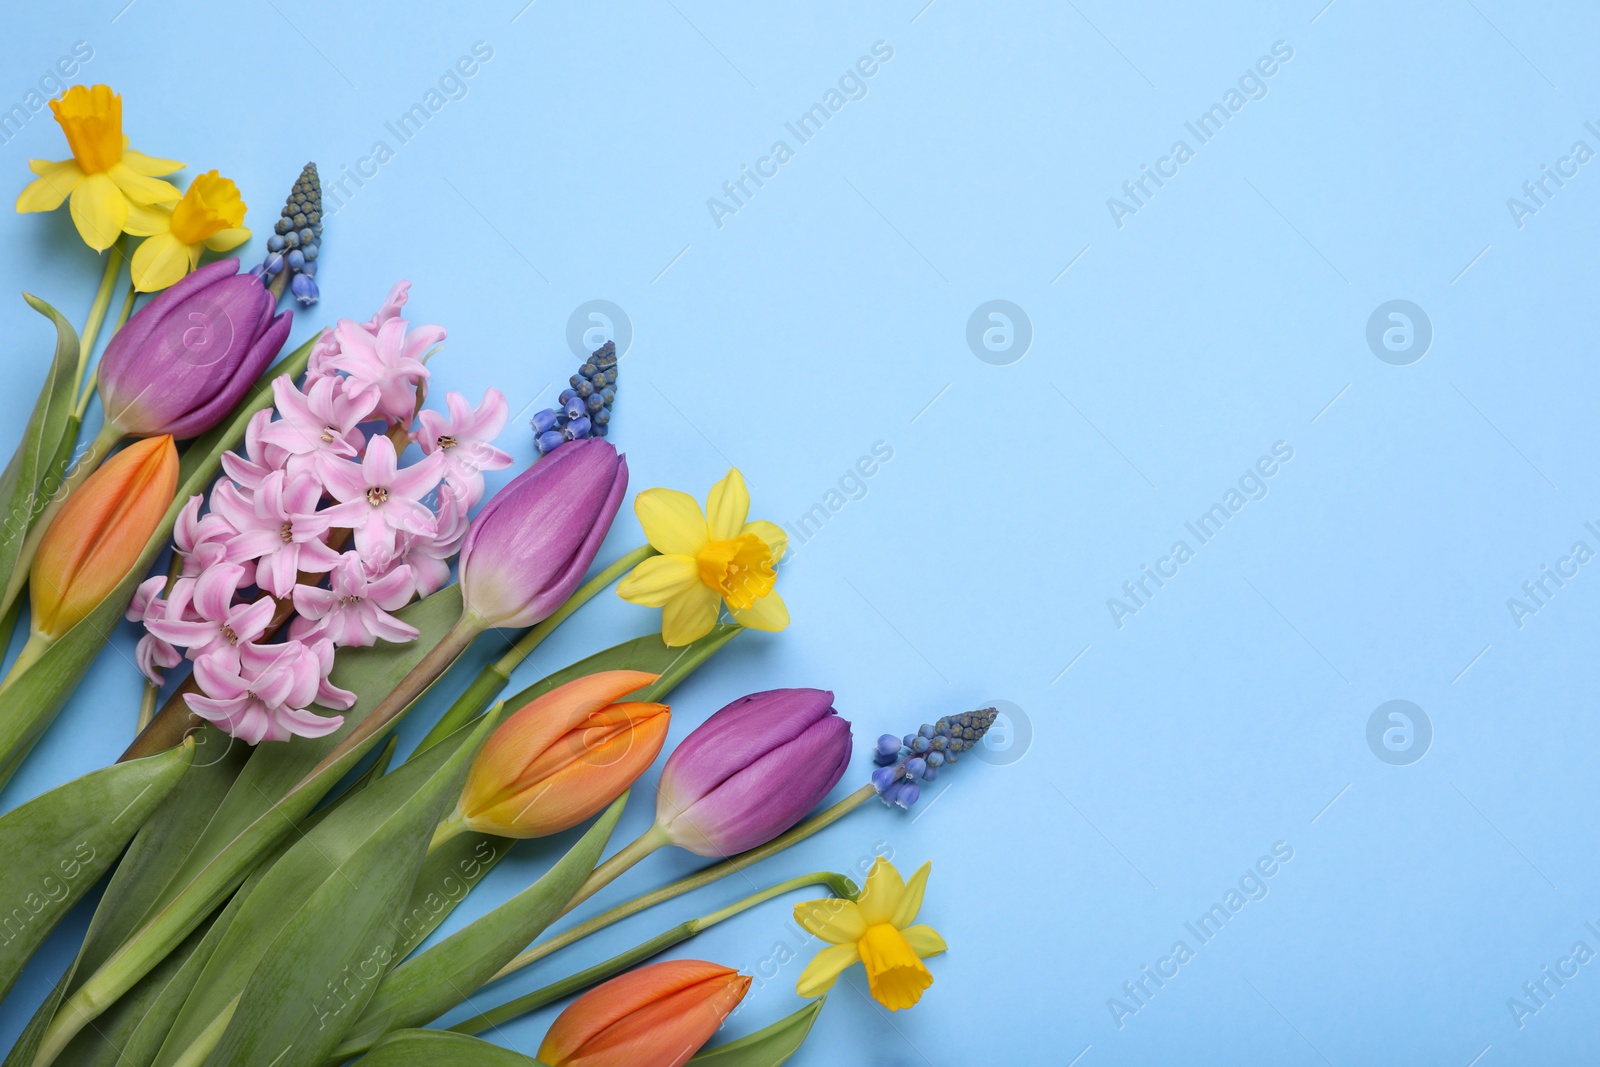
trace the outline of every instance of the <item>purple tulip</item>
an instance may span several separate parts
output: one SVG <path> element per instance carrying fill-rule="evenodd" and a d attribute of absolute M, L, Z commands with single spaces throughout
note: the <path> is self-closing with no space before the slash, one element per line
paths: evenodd
<path fill-rule="evenodd" d="M 237 272 L 238 259 L 228 259 L 202 267 L 161 293 L 118 330 L 104 352 L 97 376 L 107 422 L 129 436 L 145 437 L 167 434 L 179 439 L 192 438 L 213 428 L 236 406 L 282 348 L 293 321 L 289 312 L 272 317 L 276 301 L 255 277 Z"/>
<path fill-rule="evenodd" d="M 586 439 L 561 447 L 521 474 L 490 500 L 473 522 L 459 555 L 460 584 L 467 612 L 484 627 L 527 627 L 544 620 L 566 602 L 583 578 L 611 524 L 626 491 L 628 472 L 625 458 L 603 439 Z"/>
<path fill-rule="evenodd" d="M 780 689 L 744 696 L 710 717 L 678 746 L 663 768 L 657 792 L 657 825 L 670 842 L 702 856 L 725 857 L 764 844 L 798 823 L 840 780 L 850 759 L 852 747 L 851 725 L 832 708 L 833 693 L 814 689 Z"/>

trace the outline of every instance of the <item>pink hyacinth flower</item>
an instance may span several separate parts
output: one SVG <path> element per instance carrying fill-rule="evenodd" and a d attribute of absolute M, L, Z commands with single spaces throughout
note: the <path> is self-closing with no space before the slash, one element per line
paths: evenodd
<path fill-rule="evenodd" d="M 237 533 L 225 519 L 214 513 L 202 517 L 198 514 L 205 497 L 197 495 L 190 498 L 176 520 L 173 536 L 176 551 L 183 559 L 182 576 L 193 579 L 226 557 L 227 541 Z"/>
<path fill-rule="evenodd" d="M 415 639 L 420 631 L 390 614 L 410 601 L 416 586 L 409 567 L 398 566 L 378 577 L 370 577 L 357 553 L 347 553 L 331 573 L 331 589 L 299 586 L 294 589 L 293 601 L 298 617 L 291 626 L 292 636 L 298 640 L 326 637 L 339 646 L 370 646 L 377 640 L 399 643 Z"/>
<path fill-rule="evenodd" d="M 377 412 L 396 425 L 410 425 L 414 417 L 419 383 L 429 376 L 421 357 L 446 336 L 443 327 L 422 326 L 408 333 L 408 322 L 397 318 L 385 322 L 374 335 L 361 326 L 348 321 L 342 321 L 334 328 L 334 338 L 340 352 L 329 357 L 325 366 L 349 375 L 348 387 L 353 391 L 375 390 L 377 394 Z"/>
<path fill-rule="evenodd" d="M 332 526 L 353 529 L 357 549 L 364 558 L 380 563 L 393 558 L 397 550 L 396 534 L 404 533 L 432 537 L 438 532 L 434 514 L 419 501 L 439 484 L 444 460 L 437 453 L 410 467 L 400 470 L 392 441 L 382 434 L 370 439 L 365 456 L 359 464 L 348 461 L 331 461 L 324 472 L 325 489 L 340 503 L 322 513 Z"/>
<path fill-rule="evenodd" d="M 293 476 L 282 470 L 267 474 L 250 500 L 226 485 L 219 486 L 213 497 L 214 508 L 238 531 L 227 543 L 227 561 L 234 564 L 255 561 L 255 583 L 279 598 L 292 594 L 299 572 L 326 573 L 338 563 L 340 555 L 321 540 L 331 526 L 327 514 L 315 511 L 322 496 L 322 487 L 311 473 Z"/>
<path fill-rule="evenodd" d="M 331 326 L 324 330 L 315 343 L 309 357 L 306 379 L 308 383 L 338 373 L 329 363 L 340 354 L 340 347 L 335 337 L 334 330 Z M 370 321 L 364 324 L 352 323 L 375 337 L 383 324 L 399 316 L 408 299 L 411 282 L 403 280 L 394 284 L 378 311 Z"/>
<path fill-rule="evenodd" d="M 290 455 L 281 448 L 266 441 L 263 436 L 272 424 L 273 412 L 270 408 L 255 413 L 247 425 L 245 440 L 245 457 L 232 452 L 225 452 L 222 457 L 222 465 L 226 474 L 244 490 L 254 491 L 267 474 L 283 468 Z"/>
<path fill-rule="evenodd" d="M 161 639 L 147 631 L 137 643 L 135 661 L 140 672 L 153 684 L 159 686 L 164 683 L 163 669 L 170 669 L 182 662 L 183 656 L 170 642 Z M 138 587 L 126 615 L 128 621 L 144 623 L 153 618 L 164 618 L 169 603 L 161 598 L 167 579 L 158 575 L 148 579 Z"/>
<path fill-rule="evenodd" d="M 261 436 L 263 441 L 281 449 L 288 455 L 287 468 L 293 475 L 312 471 L 320 476 L 328 461 L 352 459 L 359 455 L 365 438 L 356 427 L 373 414 L 378 397 L 373 390 L 352 391 L 339 377 L 327 377 L 310 383 L 305 393 L 298 390 L 287 375 L 272 382 L 276 409 L 282 417 L 265 428 Z"/>
<path fill-rule="evenodd" d="M 431 538 L 406 535 L 400 539 L 397 561 L 412 568 L 418 595 L 426 599 L 450 582 L 450 561 L 458 552 L 470 528 L 470 519 L 465 506 L 448 484 L 440 488 L 438 501 L 437 534 Z"/>
<path fill-rule="evenodd" d="M 146 617 L 145 628 L 158 638 L 186 648 L 189 659 L 216 658 L 235 671 L 239 670 L 240 646 L 259 640 L 270 624 L 276 607 L 270 597 L 261 597 L 251 604 L 233 604 L 233 597 L 245 579 L 245 567 L 234 563 L 222 563 L 212 567 L 193 582 L 191 594 L 182 618 L 169 611 L 162 617 Z"/>
<path fill-rule="evenodd" d="M 324 680 L 319 654 L 301 642 L 293 641 L 277 645 L 241 645 L 238 669 L 218 657 L 204 657 L 196 662 L 195 678 L 203 693 L 186 695 L 185 700 L 195 713 L 252 745 L 264 740 L 287 741 L 293 736 L 323 737 L 343 725 L 343 716 L 322 717 L 310 711 Z"/>
<path fill-rule="evenodd" d="M 450 413 L 449 419 L 434 411 L 424 410 L 418 414 L 419 428 L 414 438 L 425 454 L 439 453 L 445 457 L 444 480 L 470 508 L 483 498 L 485 486 L 483 472 L 508 468 L 513 462 L 511 455 L 491 444 L 504 428 L 508 414 L 506 398 L 496 389 L 490 387 L 475 410 L 461 393 L 451 391 L 445 396 Z"/>

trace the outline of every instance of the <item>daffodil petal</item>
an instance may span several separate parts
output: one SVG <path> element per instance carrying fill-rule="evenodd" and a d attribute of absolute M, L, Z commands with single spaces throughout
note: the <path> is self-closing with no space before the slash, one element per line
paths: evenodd
<path fill-rule="evenodd" d="M 794 919 L 808 932 L 832 944 L 854 944 L 865 932 L 866 924 L 856 903 L 852 901 L 834 898 L 799 903 L 794 906 Z"/>
<path fill-rule="evenodd" d="M 747 517 L 750 503 L 749 495 L 741 472 L 736 468 L 731 468 L 725 477 L 713 486 L 707 497 L 706 517 L 711 539 L 716 541 L 729 540 L 739 535 Z"/>
<path fill-rule="evenodd" d="M 73 159 L 58 162 L 29 160 L 30 169 L 39 177 L 26 187 L 16 202 L 16 210 L 20 213 L 47 211 L 57 209 L 85 176 Z"/>
<path fill-rule="evenodd" d="M 93 250 L 104 251 L 121 237 L 128 212 L 128 203 L 122 191 L 112 179 L 104 174 L 87 175 L 72 192 L 70 200 L 71 215 L 81 237 Z"/>
<path fill-rule="evenodd" d="M 140 292 L 156 292 L 167 288 L 183 278 L 191 268 L 191 249 L 169 233 L 159 233 L 143 241 L 132 255 L 131 272 L 134 287 Z"/>
<path fill-rule="evenodd" d="M 770 632 L 781 631 L 789 625 L 790 618 L 787 608 L 781 597 L 775 592 L 771 592 L 755 601 L 751 607 L 746 609 L 731 609 L 731 613 L 735 621 L 746 628 Z"/>
<path fill-rule="evenodd" d="M 904 892 L 891 920 L 894 926 L 903 930 L 913 924 L 921 908 L 927 881 L 931 870 L 931 862 L 925 862 L 906 883 Z"/>
<path fill-rule="evenodd" d="M 898 871 L 886 860 L 879 856 L 867 877 L 863 891 L 858 899 L 862 917 L 868 926 L 891 922 L 898 909 L 905 892 L 905 885 Z"/>
<path fill-rule="evenodd" d="M 217 252 L 227 251 L 249 240 L 251 236 L 251 229 L 244 227 L 235 227 L 222 230 L 203 241 L 206 249 Z"/>
<path fill-rule="evenodd" d="M 946 952 L 948 947 L 941 935 L 930 926 L 923 924 L 907 927 L 902 932 L 908 943 L 920 958 L 926 958 Z"/>
<path fill-rule="evenodd" d="M 635 511 L 648 542 L 659 552 L 665 555 L 695 556 L 709 541 L 706 522 L 698 504 L 693 498 L 679 491 L 653 487 L 638 493 L 635 499 Z"/>
<path fill-rule="evenodd" d="M 855 943 L 843 945 L 835 945 L 820 951 L 805 968 L 797 982 L 796 991 L 798 995 L 810 998 L 817 997 L 830 990 L 844 970 L 860 960 L 859 951 Z"/>
<path fill-rule="evenodd" d="M 161 179 L 142 174 L 123 161 L 112 166 L 107 173 L 129 200 L 145 205 L 174 203 L 181 199 L 182 194 L 174 185 Z"/>
<path fill-rule="evenodd" d="M 123 224 L 125 232 L 133 236 L 146 237 L 169 232 L 172 211 L 166 208 L 129 202 L 127 221 Z"/>
<path fill-rule="evenodd" d="M 671 648 L 688 644 L 709 633 L 716 623 L 720 602 L 716 592 L 698 582 L 667 602 L 663 607 L 662 634 L 664 643 Z"/>
<path fill-rule="evenodd" d="M 149 177 L 159 177 L 173 173 L 184 168 L 186 164 L 182 162 L 151 156 L 125 147 L 122 156 L 121 162 L 138 174 Z"/>
<path fill-rule="evenodd" d="M 770 549 L 774 562 L 781 560 L 787 549 L 788 536 L 780 527 L 770 521 L 759 520 L 745 523 L 739 533 L 744 534 L 753 534 L 760 538 Z"/>
<path fill-rule="evenodd" d="M 617 584 L 617 593 L 623 600 L 649 607 L 663 607 L 674 597 L 699 584 L 697 565 L 692 557 L 681 555 L 660 555 L 644 560 Z"/>

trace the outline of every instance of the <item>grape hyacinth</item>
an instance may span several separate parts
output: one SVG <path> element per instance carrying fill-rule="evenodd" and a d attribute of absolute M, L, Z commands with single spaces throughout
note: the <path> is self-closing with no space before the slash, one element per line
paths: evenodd
<path fill-rule="evenodd" d="M 539 454 L 546 454 L 565 442 L 590 437 L 607 437 L 617 385 L 617 359 L 615 342 L 608 341 L 593 353 L 570 379 L 570 387 L 559 394 L 558 407 L 538 411 L 531 421 L 536 437 L 535 443 Z"/>
<path fill-rule="evenodd" d="M 919 782 L 933 781 L 943 766 L 957 762 L 958 753 L 967 752 L 980 742 L 997 717 L 996 709 L 988 708 L 940 718 L 935 724 L 923 724 L 917 732 L 900 737 L 888 733 L 879 737 L 874 747 L 874 759 L 880 768 L 872 774 L 872 783 L 884 803 L 908 809 L 916 803 L 920 793 Z"/>
<path fill-rule="evenodd" d="M 287 271 L 289 290 L 303 307 L 318 302 L 319 292 L 315 279 L 322 229 L 322 207 L 320 181 L 315 163 L 307 163 L 295 184 L 268 240 L 268 256 L 253 272 L 270 287 Z"/>

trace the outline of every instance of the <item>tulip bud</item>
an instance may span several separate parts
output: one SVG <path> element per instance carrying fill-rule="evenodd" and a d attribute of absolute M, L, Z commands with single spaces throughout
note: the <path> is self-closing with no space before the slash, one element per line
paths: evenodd
<path fill-rule="evenodd" d="M 276 300 L 254 276 L 237 273 L 238 260 L 228 259 L 200 268 L 158 295 L 116 332 L 103 355 L 97 376 L 107 424 L 129 436 L 144 437 L 168 433 L 178 439 L 190 439 L 214 427 L 235 407 L 281 349 L 293 320 L 289 312 L 273 317 Z"/>
<path fill-rule="evenodd" d="M 748 991 L 752 979 L 720 965 L 697 960 L 674 960 L 647 965 L 609 980 L 574 1000 L 558 1017 L 541 1043 L 537 1060 L 552 1067 L 681 1067 L 707 1042 Z"/>
<path fill-rule="evenodd" d="M 483 627 L 527 627 L 545 619 L 566 602 L 587 571 L 616 514 L 627 486 L 627 463 L 607 441 L 584 438 L 554 451 L 517 477 L 486 504 L 472 524 L 459 555 L 460 586 L 467 614 Z"/>
<path fill-rule="evenodd" d="M 29 574 L 34 633 L 48 639 L 58 638 L 89 614 L 126 577 L 164 517 L 177 489 L 179 457 L 171 437 L 165 435 L 138 441 L 109 459 L 66 498 L 44 535 Z"/>
<path fill-rule="evenodd" d="M 670 719 L 669 709 L 663 704 L 614 701 L 655 681 L 658 675 L 619 669 L 585 676 L 545 693 L 506 719 L 488 738 L 471 767 L 458 806 L 457 819 L 472 830 L 512 838 L 537 838 L 569 829 L 603 810 L 651 765 L 664 743 Z"/>
<path fill-rule="evenodd" d="M 763 844 L 797 824 L 839 781 L 851 757 L 851 725 L 834 711 L 832 692 L 812 689 L 781 689 L 744 696 L 713 715 L 687 737 L 672 754 L 662 771 L 657 794 L 657 825 L 668 841 L 702 856 L 729 856 Z"/>

